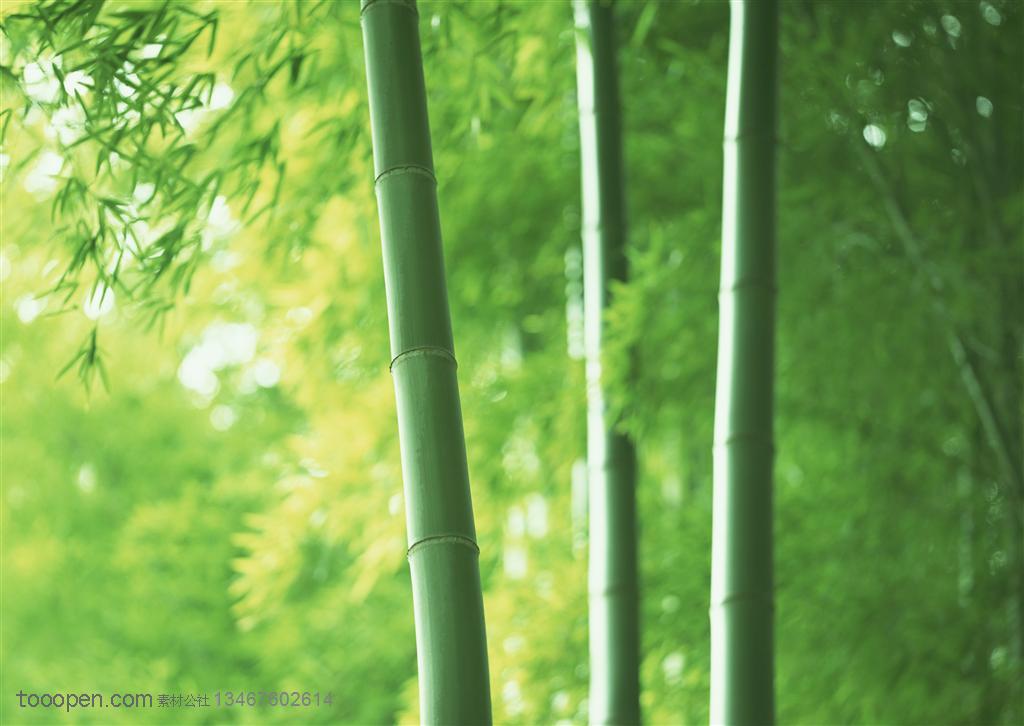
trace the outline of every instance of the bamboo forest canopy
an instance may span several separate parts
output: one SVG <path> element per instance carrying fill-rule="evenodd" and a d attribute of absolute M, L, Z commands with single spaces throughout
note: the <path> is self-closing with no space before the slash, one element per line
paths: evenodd
<path fill-rule="evenodd" d="M 332 692 L 332 703 L 301 711 L 308 723 L 416 722 L 417 666 L 396 418 L 358 2 L 43 2 L 4 2 L 0 54 L 3 479 L 3 722 L 52 723 L 52 712 L 18 708 L 17 690 L 187 694 L 231 690 Z M 870 2 L 779 3 L 774 545 L 775 709 L 780 723 L 1020 723 L 1024 718 L 1024 51 L 1024 8 L 1017 0 Z M 494 721 L 501 723 L 585 723 L 588 717 L 586 429 L 576 44 L 571 2 L 423 2 L 418 14 L 486 618 Z M 729 5 L 719 1 L 618 2 L 615 11 L 630 270 L 605 311 L 601 367 L 610 413 L 636 445 L 641 713 L 648 723 L 708 722 L 712 456 Z M 209 709 L 76 710 L 77 723 L 207 723 Z M 294 721 L 285 708 L 216 710 L 217 722 Z"/>

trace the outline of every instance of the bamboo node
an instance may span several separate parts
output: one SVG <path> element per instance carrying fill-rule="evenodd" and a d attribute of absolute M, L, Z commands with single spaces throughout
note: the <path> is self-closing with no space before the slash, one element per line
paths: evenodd
<path fill-rule="evenodd" d="M 777 295 L 777 287 L 773 278 L 757 276 L 745 276 L 720 287 L 719 293 L 719 297 L 727 296 L 731 293 L 749 290 L 762 290 L 767 292 L 773 296 Z"/>
<path fill-rule="evenodd" d="M 369 9 L 374 6 L 384 5 L 389 4 L 402 6 L 408 9 L 418 16 L 418 11 L 415 0 L 362 0 L 360 12 L 360 18 Z"/>
<path fill-rule="evenodd" d="M 462 546 L 472 550 L 475 554 L 479 555 L 479 547 L 474 540 L 464 535 L 456 534 L 443 534 L 425 537 L 412 544 L 407 551 L 407 558 L 412 556 L 414 552 L 429 546 L 440 545 L 453 545 Z"/>
<path fill-rule="evenodd" d="M 735 592 L 719 598 L 711 603 L 709 612 L 724 608 L 737 602 L 758 603 L 760 607 L 765 608 L 770 611 L 774 611 L 774 593 L 770 590 L 756 590 L 752 591 Z"/>
<path fill-rule="evenodd" d="M 769 431 L 736 431 L 726 435 L 722 438 L 716 438 L 713 442 L 713 449 L 726 448 L 734 443 L 743 442 L 761 444 L 770 448 L 774 451 L 773 437 L 773 433 Z"/>
<path fill-rule="evenodd" d="M 413 174 L 423 176 L 429 179 L 436 185 L 437 181 L 434 172 L 425 166 L 413 164 L 404 164 L 391 167 L 379 173 L 375 179 L 375 185 L 390 177 L 405 174 Z"/>
<path fill-rule="evenodd" d="M 410 358 L 420 356 L 432 356 L 441 358 L 450 362 L 457 367 L 457 361 L 452 352 L 446 348 L 435 346 L 418 346 L 403 351 L 394 357 L 389 366 L 389 370 L 393 370 L 398 363 Z"/>
<path fill-rule="evenodd" d="M 738 143 L 746 140 L 755 139 L 768 140 L 774 145 L 778 145 L 780 138 L 774 131 L 766 130 L 745 130 L 739 133 L 728 133 L 723 135 L 723 144 Z"/>

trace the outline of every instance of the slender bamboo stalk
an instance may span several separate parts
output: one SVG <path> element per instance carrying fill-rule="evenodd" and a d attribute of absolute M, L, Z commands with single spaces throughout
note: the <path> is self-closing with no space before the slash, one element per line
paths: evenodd
<path fill-rule="evenodd" d="M 626 242 L 621 125 L 615 52 L 613 8 L 608 0 L 576 0 L 577 73 L 582 172 L 585 334 L 588 416 L 589 542 L 590 724 L 639 724 L 639 634 L 634 445 L 626 435 L 616 432 L 607 412 L 601 374 L 603 316 L 611 298 L 611 282 L 626 279 Z"/>
<path fill-rule="evenodd" d="M 485 724 L 491 721 L 488 663 L 479 564 L 445 278 L 440 227 L 415 0 L 362 0 L 361 14 L 369 93 L 376 185 L 381 229 L 392 358 L 407 514 L 408 552 L 412 581 L 417 644 L 421 721 L 431 724 Z"/>
<path fill-rule="evenodd" d="M 777 33 L 777 8 L 775 0 L 732 0 L 728 86 L 724 146 L 723 236 L 717 390 L 716 394 L 711 605 L 711 686 L 710 719 L 712 724 L 771 724 L 774 720 L 772 550 L 772 482 L 773 448 L 772 425 L 775 273 L 775 162 Z"/>

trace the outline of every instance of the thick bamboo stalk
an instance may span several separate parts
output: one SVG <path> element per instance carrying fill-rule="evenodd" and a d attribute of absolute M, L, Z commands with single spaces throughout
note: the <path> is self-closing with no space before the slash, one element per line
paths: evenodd
<path fill-rule="evenodd" d="M 576 0 L 575 11 L 577 34 L 577 73 L 582 172 L 585 334 L 588 422 L 589 558 L 590 724 L 634 724 L 639 722 L 639 631 L 634 446 L 627 436 L 616 431 L 607 411 L 601 373 L 603 318 L 611 297 L 611 284 L 626 279 L 625 224 L 621 123 L 615 54 L 613 10 L 608 0 Z"/>
<path fill-rule="evenodd" d="M 415 0 L 362 0 L 362 21 L 391 345 L 391 367 L 396 393 L 416 631 L 421 721 L 430 724 L 483 724 L 491 722 L 488 664 L 479 564 L 445 278 L 440 227 Z"/>
<path fill-rule="evenodd" d="M 732 0 L 730 46 L 724 149 L 724 177 L 720 319 L 715 425 L 711 609 L 711 686 L 710 719 L 712 724 L 771 724 L 774 720 L 772 555 L 773 379 L 775 271 L 775 177 L 777 8 L 775 0 Z"/>

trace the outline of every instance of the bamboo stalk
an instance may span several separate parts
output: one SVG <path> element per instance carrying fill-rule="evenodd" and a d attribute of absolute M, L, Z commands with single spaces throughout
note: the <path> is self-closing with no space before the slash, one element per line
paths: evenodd
<path fill-rule="evenodd" d="M 413 591 L 418 663 L 421 721 L 430 724 L 486 724 L 491 722 L 488 664 L 479 564 L 444 269 L 442 245 L 415 0 L 362 0 L 361 14 L 369 94 L 374 162 L 384 264 L 393 374 L 396 396 L 407 517 L 408 553 Z"/>
<path fill-rule="evenodd" d="M 776 0 L 732 0 L 731 9 L 730 51 L 724 147 L 723 228 L 719 342 L 715 426 L 711 609 L 711 687 L 710 720 L 712 724 L 767 724 L 774 723 L 772 550 L 773 384 L 775 279 L 775 174 L 777 14 Z"/>
<path fill-rule="evenodd" d="M 626 242 L 621 125 L 615 51 L 613 7 L 607 0 L 576 0 L 575 7 L 583 210 L 584 304 L 588 423 L 589 543 L 590 724 L 639 724 L 639 645 L 635 470 L 635 448 L 627 435 L 617 432 L 607 410 L 601 367 L 604 313 L 611 300 L 612 282 L 626 280 Z"/>

